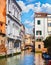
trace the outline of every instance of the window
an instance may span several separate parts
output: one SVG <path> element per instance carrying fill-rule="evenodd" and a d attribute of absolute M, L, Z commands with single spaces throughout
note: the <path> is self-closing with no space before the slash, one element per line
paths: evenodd
<path fill-rule="evenodd" d="M 2 27 L 2 24 L 1 25 Z"/>
<path fill-rule="evenodd" d="M 38 19 L 37 24 L 40 25 L 40 20 L 39 21 Z"/>
<path fill-rule="evenodd" d="M 42 31 L 36 31 L 36 35 L 42 35 Z"/>
<path fill-rule="evenodd" d="M 0 26 L 3 26 L 2 22 L 1 24 L 0 22 Z"/>
<path fill-rule="evenodd" d="M 36 35 L 38 35 L 38 31 L 36 31 Z"/>
<path fill-rule="evenodd" d="M 17 11 L 15 9 L 15 16 L 17 19 Z"/>
<path fill-rule="evenodd" d="M 38 45 L 38 48 L 41 49 L 41 45 Z"/>
<path fill-rule="evenodd" d="M 17 19 L 18 17 L 18 8 L 17 10 Z"/>
<path fill-rule="evenodd" d="M 9 5 L 10 4 L 10 0 L 8 0 Z"/>
<path fill-rule="evenodd" d="M 51 23 L 48 23 L 48 26 L 51 27 Z"/>
<path fill-rule="evenodd" d="M 48 31 L 48 33 L 51 33 L 51 31 Z"/>
<path fill-rule="evenodd" d="M 43 32 L 39 31 L 40 35 L 42 35 L 42 33 Z"/>
<path fill-rule="evenodd" d="M 8 9 L 9 13 L 11 13 L 10 10 L 10 0 L 8 0 Z"/>
<path fill-rule="evenodd" d="M 38 39 L 40 38 L 36 39 L 36 41 L 42 41 L 42 39 Z"/>
<path fill-rule="evenodd" d="M 14 47 L 15 48 L 19 47 L 19 43 L 15 42 Z"/>
<path fill-rule="evenodd" d="M 10 20 L 8 20 L 8 24 L 10 24 Z"/>
<path fill-rule="evenodd" d="M 13 3 L 12 8 L 12 15 L 15 16 L 15 7 Z"/>

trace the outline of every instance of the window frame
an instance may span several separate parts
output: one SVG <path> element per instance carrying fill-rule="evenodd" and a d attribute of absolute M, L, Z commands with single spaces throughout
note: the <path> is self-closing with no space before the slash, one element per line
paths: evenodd
<path fill-rule="evenodd" d="M 41 35 L 42 35 L 42 31 L 36 31 L 36 35 Z M 40 33 L 41 34 L 39 34 L 39 33 Z"/>
<path fill-rule="evenodd" d="M 37 24 L 40 25 L 41 24 L 39 19 L 38 21 L 37 19 Z"/>

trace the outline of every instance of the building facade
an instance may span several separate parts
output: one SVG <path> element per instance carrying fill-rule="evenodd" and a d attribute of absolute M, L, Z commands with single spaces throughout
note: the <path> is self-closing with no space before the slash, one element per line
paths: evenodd
<path fill-rule="evenodd" d="M 32 40 L 33 42 L 32 35 L 31 34 L 25 34 L 25 45 L 33 45 Z"/>
<path fill-rule="evenodd" d="M 20 23 L 21 18 L 20 20 L 21 16 L 20 18 L 21 12 L 22 10 L 21 9 L 17 2 L 14 0 L 7 0 L 6 3 L 7 1 L 6 14 L 6 31 L 7 41 L 7 45 L 6 45 L 8 48 L 7 53 L 8 51 L 8 54 L 14 53 L 18 52 L 18 49 L 20 52 L 21 40 L 20 32 L 21 30 L 21 21 Z"/>
<path fill-rule="evenodd" d="M 35 51 L 43 51 L 43 48 L 45 51 L 44 44 L 42 41 L 46 39 L 46 37 L 50 36 L 51 34 L 51 14 L 39 12 L 40 13 L 35 13 L 35 20 L 34 24 L 35 24 L 34 28 L 35 40 Z"/>
<path fill-rule="evenodd" d="M 5 50 L 6 52 L 5 47 L 6 35 L 6 26 L 5 28 L 6 22 L 6 15 L 5 17 L 6 11 L 5 9 L 6 5 L 6 1 L 4 0 L 5 1 L 1 0 L 3 1 L 0 0 L 0 54 L 4 54 L 3 53 L 5 54 Z"/>
<path fill-rule="evenodd" d="M 25 27 L 22 23 L 21 27 L 21 31 L 20 34 L 22 41 L 21 45 L 21 49 L 24 49 L 25 43 Z"/>
<path fill-rule="evenodd" d="M 44 41 L 42 40 L 46 39 L 47 36 L 51 35 L 51 14 L 43 13 L 35 13 L 35 40 L 39 40 L 37 39 Z"/>
<path fill-rule="evenodd" d="M 48 31 L 48 35 L 51 35 L 51 14 L 48 14 L 47 17 L 48 25 L 47 29 Z"/>
<path fill-rule="evenodd" d="M 21 19 L 21 12 L 22 10 L 16 1 L 17 0 L 2 0 L 1 3 L 3 5 L 0 5 L 1 8 L 0 13 L 1 16 L 0 21 L 1 21 L 0 24 L 0 31 L 3 33 L 0 35 L 1 37 L 0 38 L 4 35 L 6 36 L 2 38 L 6 38 L 6 40 L 4 39 L 6 50 L 7 48 L 7 54 L 12 54 L 18 52 L 18 49 L 20 52 L 21 42 L 21 38 L 20 34 L 21 28 L 21 21 L 20 23 Z M 2 14 L 1 12 L 2 10 Z M 3 34 L 3 35 L 2 36 L 2 34 Z"/>

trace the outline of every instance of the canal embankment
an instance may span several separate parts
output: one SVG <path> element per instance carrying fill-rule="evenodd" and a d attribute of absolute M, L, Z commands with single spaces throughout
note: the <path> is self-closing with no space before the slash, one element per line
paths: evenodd
<path fill-rule="evenodd" d="M 21 54 L 21 52 L 16 52 L 18 53 L 8 54 L 4 55 L 0 54 L 0 59 L 5 58 L 11 57 L 14 56 Z"/>

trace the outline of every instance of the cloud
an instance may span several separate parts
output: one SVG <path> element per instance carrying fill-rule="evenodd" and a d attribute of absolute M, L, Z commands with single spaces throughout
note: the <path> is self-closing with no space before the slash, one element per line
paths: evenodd
<path fill-rule="evenodd" d="M 40 8 L 41 3 L 39 1 L 38 3 L 25 5 L 26 4 L 22 1 L 17 1 L 20 6 L 21 7 L 23 12 L 29 12 L 30 8 L 31 9 L 35 12 L 40 12 L 41 10 L 41 6 Z M 36 6 L 35 7 L 35 5 L 36 5 Z"/>
<path fill-rule="evenodd" d="M 22 1 L 17 1 L 20 6 L 21 7 L 23 12 L 29 12 L 30 8 L 31 9 L 33 10 L 34 8 L 34 4 L 24 5 L 26 4 Z"/>
<path fill-rule="evenodd" d="M 29 33 L 29 31 L 27 27 L 25 27 L 25 33 Z"/>
<path fill-rule="evenodd" d="M 33 27 L 34 23 L 34 21 L 33 21 L 29 23 L 29 26 Z"/>
<path fill-rule="evenodd" d="M 40 2 L 32 4 L 24 5 L 26 4 L 22 1 L 18 1 L 18 3 L 21 7 L 23 12 L 27 12 L 25 13 L 29 12 L 30 8 L 31 9 L 35 12 L 44 12 L 51 13 L 51 4 L 45 3 L 46 4 L 41 4 Z"/>
<path fill-rule="evenodd" d="M 25 26 L 26 24 L 25 29 L 26 33 L 34 34 L 33 33 L 33 31 L 32 30 L 34 26 L 33 27 L 34 23 L 32 20 L 32 22 L 27 20 L 24 22 Z M 29 26 L 27 27 L 26 28 L 27 25 Z"/>
<path fill-rule="evenodd" d="M 34 12 L 31 16 L 31 18 L 35 19 L 34 18 Z"/>
<path fill-rule="evenodd" d="M 39 2 L 37 3 L 35 3 L 34 6 L 34 12 L 42 12 L 51 13 L 51 4 L 45 3 L 46 4 L 42 4 Z"/>
<path fill-rule="evenodd" d="M 25 33 L 28 33 L 33 34 L 32 28 L 29 28 L 25 27 Z"/>
<path fill-rule="evenodd" d="M 30 26 L 28 27 L 33 27 L 34 23 L 34 21 L 30 22 L 32 21 L 25 20 L 24 24 Z"/>
<path fill-rule="evenodd" d="M 26 3 L 23 2 L 23 1 L 20 0 L 20 1 L 17 1 L 21 8 L 22 8 L 22 11 L 23 13 L 28 13 L 30 11 L 30 8 L 33 11 L 33 14 L 31 15 L 31 18 L 34 18 L 34 14 L 35 12 L 46 12 L 46 13 L 51 13 L 51 4 L 45 3 L 45 4 L 41 4 L 39 1 L 38 3 L 34 3 L 34 4 L 28 4 L 27 6 Z M 33 23 L 34 21 L 31 21 L 31 20 L 26 20 L 24 21 L 25 27 L 27 25 L 29 26 L 29 28 L 26 27 L 25 29 L 26 29 L 26 31 L 27 33 L 32 33 L 33 25 L 35 24 Z M 27 0 L 27 1 L 31 1 L 31 0 Z M 32 0 L 33 1 L 33 0 Z M 25 14 L 26 15 L 26 14 Z"/>
<path fill-rule="evenodd" d="M 41 3 L 39 2 L 37 3 L 35 3 L 34 6 L 34 12 L 40 12 L 41 10 Z"/>
<path fill-rule="evenodd" d="M 44 11 L 48 13 L 51 13 L 51 4 L 45 3 L 47 4 L 42 4 L 42 8 L 41 6 L 42 11 Z"/>
<path fill-rule="evenodd" d="M 34 0 L 25 0 L 28 2 L 32 2 L 36 0 Z"/>
<path fill-rule="evenodd" d="M 26 9 L 25 3 L 22 1 L 17 1 L 20 6 L 21 7 L 24 12 Z"/>
<path fill-rule="evenodd" d="M 31 22 L 27 20 L 23 23 L 25 24 L 29 24 Z"/>

